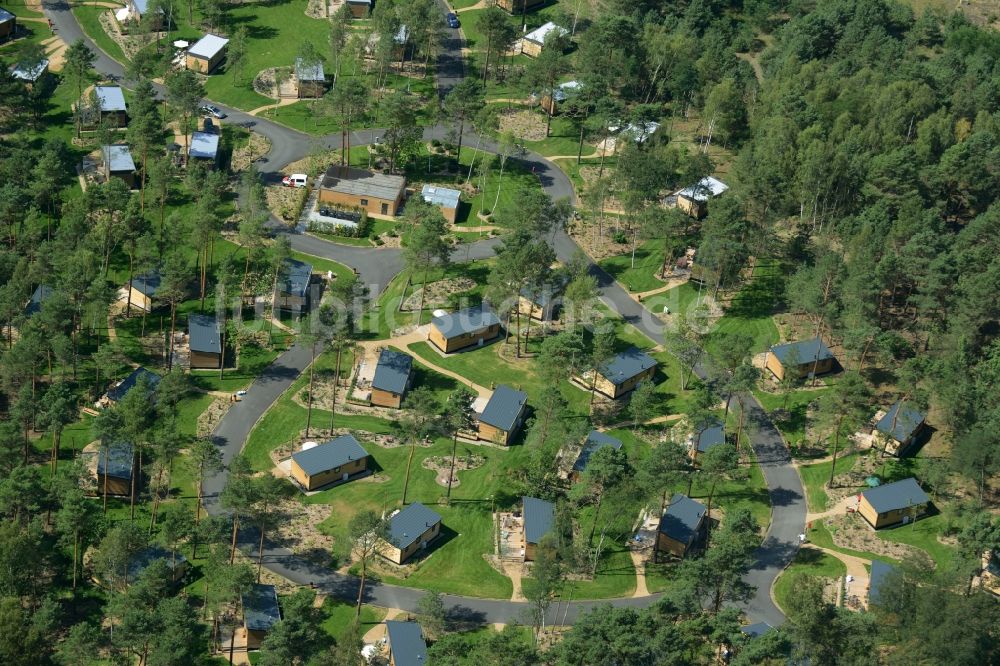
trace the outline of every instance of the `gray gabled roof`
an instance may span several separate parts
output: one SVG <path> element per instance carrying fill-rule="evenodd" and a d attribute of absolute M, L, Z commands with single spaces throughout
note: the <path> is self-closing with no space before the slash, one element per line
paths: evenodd
<path fill-rule="evenodd" d="M 159 289 L 162 281 L 160 273 L 155 270 L 143 275 L 133 277 L 132 282 L 132 288 L 150 298 L 154 297 Z"/>
<path fill-rule="evenodd" d="M 10 71 L 13 77 L 23 81 L 32 82 L 36 82 L 48 68 L 49 62 L 48 58 L 43 58 L 33 66 L 29 67 L 18 65 L 13 66 Z"/>
<path fill-rule="evenodd" d="M 426 530 L 441 521 L 441 516 L 418 501 L 406 507 L 390 518 L 389 523 L 389 541 L 395 546 L 403 550 L 414 543 Z"/>
<path fill-rule="evenodd" d="M 117 86 L 96 86 L 94 90 L 99 103 L 100 112 L 122 112 L 126 111 L 126 104 L 122 89 Z"/>
<path fill-rule="evenodd" d="M 741 627 L 741 632 L 751 639 L 759 637 L 773 630 L 773 627 L 766 622 L 761 621 Z"/>
<path fill-rule="evenodd" d="M 110 172 L 118 173 L 123 172 L 132 172 L 136 171 L 136 166 L 128 146 L 120 144 L 102 146 L 102 152 L 104 161 Z"/>
<path fill-rule="evenodd" d="M 351 462 L 367 457 L 368 453 L 353 435 L 347 434 L 312 448 L 298 451 L 292 455 L 293 459 L 305 473 L 311 476 L 337 468 Z"/>
<path fill-rule="evenodd" d="M 380 354 L 371 383 L 373 388 L 397 394 L 401 394 L 405 392 L 412 368 L 412 357 L 405 353 L 385 348 Z"/>
<path fill-rule="evenodd" d="M 706 426 L 702 430 L 697 433 L 696 445 L 698 453 L 703 453 L 714 447 L 725 443 L 725 434 L 724 427 L 719 421 Z"/>
<path fill-rule="evenodd" d="M 657 365 L 657 360 L 635 347 L 633 347 L 614 356 L 602 366 L 599 374 L 616 386 L 624 383 L 652 367 Z"/>
<path fill-rule="evenodd" d="M 323 63 L 320 59 L 312 64 L 304 65 L 301 58 L 296 58 L 295 65 L 295 70 L 296 78 L 300 81 L 321 82 L 325 82 L 325 75 Z"/>
<path fill-rule="evenodd" d="M 216 159 L 218 152 L 220 136 L 217 134 L 199 131 L 191 133 L 189 149 L 189 157 L 208 159 Z"/>
<path fill-rule="evenodd" d="M 487 328 L 491 326 L 500 324 L 500 320 L 486 304 L 464 309 L 432 319 L 432 325 L 447 339 L 453 338 Z"/>
<path fill-rule="evenodd" d="M 427 184 L 423 184 L 421 194 L 424 201 L 431 204 L 442 207 L 456 209 L 459 205 L 461 191 Z"/>
<path fill-rule="evenodd" d="M 215 317 L 201 314 L 191 314 L 188 318 L 189 344 L 191 351 L 217 354 L 221 352 L 221 326 Z"/>
<path fill-rule="evenodd" d="M 98 475 L 103 475 L 113 478 L 131 480 L 134 462 L 133 447 L 130 443 L 118 442 L 99 448 L 97 470 Z"/>
<path fill-rule="evenodd" d="M 360 169 L 333 165 L 326 170 L 320 188 L 332 191 L 359 197 L 368 197 L 392 201 L 400 197 L 405 188 L 406 180 L 404 176 L 379 173 Z"/>
<path fill-rule="evenodd" d="M 598 450 L 606 446 L 610 446 L 617 450 L 621 449 L 623 444 L 621 440 L 596 430 L 592 430 L 589 434 L 582 448 L 578 457 L 573 466 L 573 470 L 579 472 L 583 472 L 591 456 Z"/>
<path fill-rule="evenodd" d="M 779 360 L 784 365 L 790 361 L 794 355 L 797 360 L 797 364 L 802 365 L 835 358 L 821 338 L 817 337 L 809 340 L 791 342 L 773 346 L 770 350 Z"/>
<path fill-rule="evenodd" d="M 496 388 L 483 410 L 479 418 L 480 422 L 493 426 L 508 433 L 513 428 L 526 404 L 527 394 L 503 384 L 499 384 Z"/>
<path fill-rule="evenodd" d="M 892 438 L 898 442 L 904 442 L 910 439 L 924 421 L 924 416 L 909 402 L 904 403 L 900 410 L 900 401 L 896 401 L 876 425 L 876 429 Z"/>
<path fill-rule="evenodd" d="M 688 199 L 700 202 L 705 202 L 710 198 L 719 196 L 729 189 L 728 185 L 717 179 L 711 176 L 707 176 L 694 185 L 685 188 L 677 192 L 677 196 L 682 196 Z"/>
<path fill-rule="evenodd" d="M 387 620 L 385 624 L 390 649 L 395 666 L 426 666 L 427 660 L 427 649 L 420 626 L 417 622 L 407 622 Z"/>
<path fill-rule="evenodd" d="M 35 290 L 25 308 L 24 314 L 29 317 L 40 311 L 43 303 L 54 293 L 54 289 L 49 286 L 41 283 Z"/>
<path fill-rule="evenodd" d="M 659 526 L 659 532 L 678 542 L 689 545 L 696 535 L 705 517 L 707 510 L 705 506 L 681 493 L 677 493 L 673 496 L 667 509 L 661 519 Z"/>
<path fill-rule="evenodd" d="M 281 292 L 289 295 L 303 297 L 305 296 L 311 279 L 312 269 L 312 265 L 298 260 L 289 258 L 285 260 L 285 273 L 284 278 L 280 283 L 280 288 Z"/>
<path fill-rule="evenodd" d="M 276 589 L 274 585 L 254 584 L 247 592 L 242 595 L 242 603 L 246 629 L 257 631 L 269 631 L 281 618 Z"/>
<path fill-rule="evenodd" d="M 229 41 L 228 39 L 212 34 L 207 34 L 200 39 L 188 50 L 188 54 L 201 59 L 209 60 L 226 47 Z"/>
<path fill-rule="evenodd" d="M 872 560 L 869 587 L 869 604 L 877 604 L 881 593 L 881 586 L 885 583 L 886 579 L 896 571 L 896 567 L 878 560 Z"/>
<path fill-rule="evenodd" d="M 127 576 L 129 583 L 134 582 L 139 575 L 154 562 L 158 560 L 164 560 L 169 568 L 173 569 L 182 565 L 187 562 L 186 558 L 181 552 L 177 552 L 172 555 L 170 551 L 158 545 L 154 545 L 138 553 L 131 558 L 127 567 Z"/>
<path fill-rule="evenodd" d="M 0 8 L 0 23 L 4 23 L 8 21 L 16 18 L 14 14 L 6 10 L 7 9 Z"/>
<path fill-rule="evenodd" d="M 875 511 L 880 514 L 895 510 L 903 509 L 929 502 L 929 498 L 913 477 L 867 490 L 861 493 Z"/>
<path fill-rule="evenodd" d="M 108 390 L 106 394 L 109 399 L 115 402 L 120 401 L 138 382 L 140 377 L 146 376 L 150 386 L 154 391 L 161 379 L 160 375 L 148 370 L 143 367 L 139 367 L 134 370 L 118 385 Z"/>
<path fill-rule="evenodd" d="M 523 517 L 525 541 L 530 544 L 538 544 L 541 540 L 553 527 L 555 506 L 550 502 L 536 498 L 524 496 L 522 500 L 523 504 Z"/>

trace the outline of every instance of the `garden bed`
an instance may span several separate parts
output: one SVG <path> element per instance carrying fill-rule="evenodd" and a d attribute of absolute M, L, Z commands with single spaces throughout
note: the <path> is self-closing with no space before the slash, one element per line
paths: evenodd
<path fill-rule="evenodd" d="M 420 307 L 421 295 L 426 289 L 426 296 L 423 303 L 424 308 L 435 308 L 447 306 L 452 295 L 470 291 L 476 287 L 476 283 L 471 279 L 463 277 L 440 280 L 414 290 L 405 300 L 402 305 L 402 311 L 415 311 Z"/>
<path fill-rule="evenodd" d="M 422 467 L 436 472 L 435 482 L 445 488 L 449 485 L 448 480 L 451 467 L 451 458 L 447 456 L 431 456 L 422 461 Z M 472 454 L 457 456 L 455 460 L 455 471 L 451 483 L 452 488 L 458 487 L 460 483 L 457 472 L 475 469 L 482 466 L 486 461 L 484 457 Z"/>

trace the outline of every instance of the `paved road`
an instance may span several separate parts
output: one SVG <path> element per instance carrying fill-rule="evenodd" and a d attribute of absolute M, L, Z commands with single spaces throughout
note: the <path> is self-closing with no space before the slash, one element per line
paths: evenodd
<path fill-rule="evenodd" d="M 778 432 L 754 396 L 737 396 L 734 400 L 745 400 L 749 422 L 753 423 L 749 437 L 768 486 L 772 507 L 772 520 L 746 581 L 758 588 L 753 599 L 743 607 L 752 621 L 765 621 L 775 627 L 785 619 L 770 597 L 771 584 L 799 549 L 798 534 L 804 531 L 806 510 L 801 482 Z M 297 345 L 284 353 L 254 381 L 243 401 L 233 406 L 212 434 L 227 464 L 242 448 L 255 424 L 309 364 L 309 350 Z M 334 260 L 356 269 L 372 293 L 378 293 L 402 270 L 403 262 L 399 250 L 343 246 L 295 231 L 289 233 L 294 250 Z M 229 116 L 229 122 L 240 123 L 269 138 L 272 148 L 259 165 L 265 182 L 279 178 L 280 167 L 305 156 L 317 141 L 329 148 L 339 147 L 340 135 L 312 138 L 283 126 L 217 103 Z M 329 593 L 347 599 L 356 598 L 358 581 L 311 564 L 280 547 L 265 542 L 264 563 L 271 570 L 299 584 L 315 584 Z M 657 344 L 663 344 L 662 323 L 597 266 L 592 266 L 603 301 Z M 445 601 L 452 613 L 477 622 L 505 622 L 524 618 L 526 603 L 448 596 Z M 94 67 L 106 75 L 124 79 L 124 68 L 88 40 L 65 3 L 49 1 L 43 5 L 57 32 L 68 44 L 81 38 L 98 54 Z M 538 175 L 541 185 L 550 197 L 576 202 L 575 190 L 563 171 L 538 154 L 529 152 L 519 158 Z M 437 63 L 436 80 L 441 98 L 463 77 L 460 32 L 449 29 Z M 365 601 L 382 606 L 415 610 L 422 591 L 409 588 L 374 583 L 367 588 Z M 227 478 L 224 472 L 206 481 L 206 509 L 215 514 L 223 511 L 216 498 Z M 558 258 L 566 261 L 580 250 L 576 243 L 561 230 L 553 235 L 552 242 Z M 550 610 L 548 622 L 571 621 L 591 603 L 575 602 Z M 456 252 L 456 260 L 491 257 L 496 240 L 477 243 Z M 610 601 L 615 606 L 646 607 L 661 595 Z M 351 145 L 366 145 L 380 135 L 379 130 L 352 132 Z M 254 556 L 257 551 L 253 529 L 245 529 L 240 544 Z M 425 139 L 443 139 L 449 128 L 441 125 L 425 129 Z M 496 142 L 485 138 L 480 143 L 481 150 L 497 152 Z M 480 139 L 469 135 L 467 146 Z"/>

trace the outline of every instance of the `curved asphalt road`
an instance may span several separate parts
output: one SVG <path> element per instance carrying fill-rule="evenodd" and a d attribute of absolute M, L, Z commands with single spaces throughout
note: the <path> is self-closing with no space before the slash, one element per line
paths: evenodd
<path fill-rule="evenodd" d="M 765 621 L 776 627 L 785 619 L 770 597 L 771 585 L 799 548 L 798 534 L 804 530 L 806 510 L 800 478 L 776 429 L 752 394 L 732 398 L 745 401 L 752 445 L 768 486 L 772 509 L 771 522 L 745 581 L 757 588 L 756 594 L 743 608 L 752 621 Z M 309 364 L 309 349 L 296 345 L 284 353 L 255 380 L 242 401 L 233 405 L 212 435 L 227 463 L 241 450 L 255 424 Z M 335 244 L 306 234 L 290 232 L 292 247 L 297 251 L 333 260 L 354 268 L 373 294 L 380 292 L 403 267 L 399 250 L 354 247 Z M 281 167 L 308 154 L 317 140 L 328 148 L 339 148 L 340 135 L 315 139 L 284 126 L 217 104 L 228 113 L 230 122 L 239 123 L 270 139 L 271 149 L 259 165 L 265 181 L 277 179 Z M 358 579 L 312 564 L 284 548 L 265 541 L 264 562 L 269 569 L 299 584 L 315 584 L 329 594 L 352 600 L 357 597 Z M 662 323 L 595 264 L 590 270 L 597 277 L 601 300 L 659 345 L 664 343 Z M 526 603 L 445 595 L 451 615 L 478 623 L 525 621 Z M 107 76 L 124 79 L 124 68 L 87 38 L 65 2 L 49 0 L 43 6 L 56 31 L 68 44 L 82 38 L 97 55 L 95 68 Z M 437 63 L 437 86 L 442 98 L 463 76 L 461 32 L 449 29 Z M 554 199 L 566 198 L 575 203 L 576 197 L 572 184 L 557 166 L 531 151 L 520 158 L 529 167 L 533 167 L 545 191 Z M 366 603 L 415 611 L 423 590 L 372 582 L 366 588 Z M 207 511 L 218 514 L 224 511 L 217 499 L 226 481 L 225 471 L 205 481 Z M 582 601 L 550 609 L 548 622 L 572 622 L 579 613 L 597 602 Z M 564 231 L 557 231 L 551 241 L 559 259 L 566 261 L 580 249 Z M 492 257 L 496 240 L 475 243 L 468 250 L 468 259 Z M 647 607 L 661 596 L 609 600 L 615 606 Z M 243 529 L 240 546 L 256 556 L 257 542 L 252 529 Z M 352 132 L 351 145 L 367 145 L 380 131 Z M 441 125 L 425 129 L 425 139 L 443 138 L 449 128 Z M 496 153 L 496 143 L 484 137 L 480 149 Z M 466 258 L 466 247 L 456 253 L 456 261 Z"/>

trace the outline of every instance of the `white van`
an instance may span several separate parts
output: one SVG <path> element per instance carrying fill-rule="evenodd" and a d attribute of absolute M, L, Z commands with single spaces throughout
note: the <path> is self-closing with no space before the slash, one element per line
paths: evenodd
<path fill-rule="evenodd" d="M 308 178 L 306 174 L 302 174 L 292 174 L 283 178 L 282 182 L 283 186 L 299 188 L 304 187 L 307 185 Z"/>

